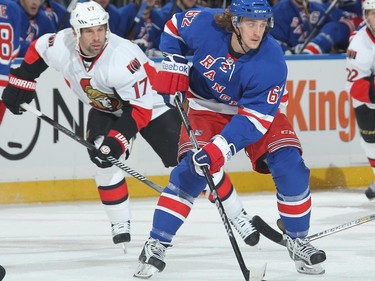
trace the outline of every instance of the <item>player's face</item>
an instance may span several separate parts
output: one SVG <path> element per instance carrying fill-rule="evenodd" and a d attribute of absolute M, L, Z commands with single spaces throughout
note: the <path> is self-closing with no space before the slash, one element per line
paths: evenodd
<path fill-rule="evenodd" d="M 254 49 L 258 48 L 261 42 L 267 26 L 267 20 L 258 20 L 246 18 L 242 18 L 240 22 L 239 22 L 237 26 L 240 31 L 241 36 L 243 44 L 244 45 L 250 50 L 250 49 Z"/>
<path fill-rule="evenodd" d="M 20 3 L 22 7 L 28 15 L 33 16 L 34 16 L 38 13 L 40 5 L 41 5 L 41 0 L 20 0 Z"/>
<path fill-rule="evenodd" d="M 375 10 L 369 10 L 367 11 L 366 12 L 366 18 L 367 22 L 370 26 L 372 30 L 372 33 L 375 34 Z"/>
<path fill-rule="evenodd" d="M 82 28 L 80 32 L 82 34 L 81 35 L 79 39 L 79 43 L 81 50 L 85 55 L 90 56 L 95 56 L 99 54 L 104 47 L 104 46 L 106 42 L 106 37 L 107 25 L 98 25 L 100 26 L 96 26 L 87 28 Z"/>
<path fill-rule="evenodd" d="M 96 0 L 94 1 L 101 5 L 104 9 L 110 4 L 110 0 Z"/>
<path fill-rule="evenodd" d="M 189 9 L 193 7 L 195 6 L 193 5 L 196 5 L 197 0 L 181 0 L 188 10 Z"/>

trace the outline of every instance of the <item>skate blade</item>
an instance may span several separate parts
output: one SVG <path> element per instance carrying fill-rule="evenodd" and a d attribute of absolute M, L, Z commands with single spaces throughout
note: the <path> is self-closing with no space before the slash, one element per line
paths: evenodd
<path fill-rule="evenodd" d="M 302 261 L 295 261 L 296 269 L 299 273 L 309 275 L 321 275 L 325 273 L 325 270 L 322 264 L 322 263 L 317 264 L 313 265 L 308 265 L 306 264 Z"/>
<path fill-rule="evenodd" d="M 250 281 L 262 281 L 265 276 L 266 269 L 267 263 L 264 263 L 263 266 L 262 266 L 258 268 L 250 268 Z"/>
<path fill-rule="evenodd" d="M 121 244 L 121 248 L 123 249 L 124 254 L 127 254 L 127 250 L 128 246 L 129 243 L 127 242 L 123 242 L 125 243 L 118 243 Z"/>
<path fill-rule="evenodd" d="M 159 272 L 159 270 L 155 267 L 149 264 L 139 263 L 139 265 L 136 271 L 133 276 L 133 277 L 143 279 L 148 279 L 153 276 L 156 272 Z"/>

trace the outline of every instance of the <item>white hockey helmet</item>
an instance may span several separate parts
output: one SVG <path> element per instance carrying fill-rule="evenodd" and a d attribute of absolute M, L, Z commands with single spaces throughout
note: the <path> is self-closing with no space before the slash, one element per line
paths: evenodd
<path fill-rule="evenodd" d="M 366 22 L 367 26 L 371 29 L 372 29 L 369 23 L 366 19 L 366 11 L 371 10 L 375 10 L 375 0 L 365 0 L 362 2 L 362 6 L 363 18 Z"/>
<path fill-rule="evenodd" d="M 81 3 L 77 3 L 76 7 L 72 10 L 70 18 L 70 23 L 77 36 L 77 42 L 80 37 L 80 29 L 85 28 L 91 27 L 107 24 L 107 34 L 106 36 L 107 42 L 109 37 L 109 23 L 108 25 L 109 18 L 109 14 L 103 9 L 101 5 L 94 1 L 90 1 Z"/>
<path fill-rule="evenodd" d="M 365 0 L 362 2 L 362 6 L 363 16 L 365 19 L 365 14 L 366 10 L 371 10 L 375 9 L 375 0 Z"/>

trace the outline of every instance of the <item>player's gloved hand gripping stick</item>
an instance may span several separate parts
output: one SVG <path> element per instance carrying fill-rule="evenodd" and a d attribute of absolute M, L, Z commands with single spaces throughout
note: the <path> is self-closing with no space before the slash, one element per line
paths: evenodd
<path fill-rule="evenodd" d="M 44 114 L 35 108 L 26 103 L 22 103 L 20 106 L 25 110 L 34 114 L 39 118 L 45 121 L 57 129 L 65 134 L 83 145 L 87 148 L 91 150 L 96 150 L 96 147 L 91 143 L 87 141 L 83 138 L 77 135 L 73 132 L 69 130 Z M 106 160 L 111 163 L 118 167 L 130 175 L 139 180 L 160 193 L 163 191 L 163 188 L 153 182 L 137 172 L 127 166 L 123 163 L 112 156 L 107 156 Z"/>

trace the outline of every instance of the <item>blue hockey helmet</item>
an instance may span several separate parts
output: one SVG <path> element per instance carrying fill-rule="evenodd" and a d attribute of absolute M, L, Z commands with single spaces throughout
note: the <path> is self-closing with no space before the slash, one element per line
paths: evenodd
<path fill-rule="evenodd" d="M 254 19 L 268 19 L 272 18 L 273 15 L 272 10 L 267 0 L 233 0 L 229 8 L 230 12 L 236 17 L 239 19 L 241 17 L 249 18 Z"/>

